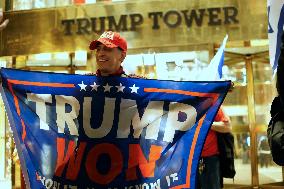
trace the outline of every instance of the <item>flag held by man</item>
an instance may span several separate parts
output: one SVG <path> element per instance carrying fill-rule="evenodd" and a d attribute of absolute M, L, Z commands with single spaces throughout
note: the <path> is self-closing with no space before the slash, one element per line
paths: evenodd
<path fill-rule="evenodd" d="M 191 82 L 183 82 L 150 80 L 116 77 L 99 77 L 87 75 L 75 75 L 24 71 L 9 69 L 1 69 L 2 87 L 2 95 L 16 144 L 27 187 L 32 189 L 45 188 L 92 188 L 109 189 L 157 188 L 195 188 L 195 179 L 199 156 L 208 131 L 213 120 L 231 85 L 231 81 Z"/>

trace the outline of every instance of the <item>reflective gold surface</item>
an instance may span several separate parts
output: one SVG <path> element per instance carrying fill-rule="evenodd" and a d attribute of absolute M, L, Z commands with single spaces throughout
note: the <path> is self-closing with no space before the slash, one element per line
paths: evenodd
<path fill-rule="evenodd" d="M 267 25 L 266 0 L 253 0 L 249 1 L 237 0 L 210 0 L 212 1 L 202 0 L 191 1 L 185 0 L 179 0 L 178 4 L 175 0 L 168 0 L 166 4 L 164 1 L 140 1 L 139 3 L 125 2 L 104 4 L 100 3 L 86 5 L 58 8 L 8 12 L 5 16 L 10 19 L 10 23 L 1 36 L 1 47 L 0 56 L 9 55 L 16 55 L 31 54 L 47 52 L 59 52 L 66 51 L 73 52 L 77 50 L 88 50 L 88 45 L 91 40 L 98 37 L 101 30 L 105 30 L 118 28 L 128 41 L 130 49 L 145 48 L 149 48 L 154 47 L 159 48 L 166 47 L 173 47 L 220 42 L 228 32 L 230 41 L 238 40 L 267 39 Z M 191 24 L 189 18 L 193 18 L 195 13 L 197 16 Z M 235 14 L 236 17 L 226 18 Z"/>
<path fill-rule="evenodd" d="M 253 71 L 252 62 L 252 58 L 251 56 L 247 56 L 245 60 L 246 67 L 247 89 L 248 109 L 248 115 L 250 132 L 251 142 L 251 157 L 252 183 L 252 187 L 256 187 L 259 185 L 258 170 L 257 161 L 258 163 L 257 148 L 257 141 L 256 134 L 257 134 L 255 129 L 256 127 L 255 107 L 254 84 Z"/>

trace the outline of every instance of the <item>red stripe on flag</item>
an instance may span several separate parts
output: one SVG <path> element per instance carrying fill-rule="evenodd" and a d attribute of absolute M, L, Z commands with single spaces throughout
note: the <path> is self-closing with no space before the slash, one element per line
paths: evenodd
<path fill-rule="evenodd" d="M 217 98 L 218 100 L 219 94 L 217 93 L 207 93 L 193 92 L 181 90 L 166 89 L 150 88 L 144 88 L 144 92 L 158 92 L 174 94 L 179 94 L 192 96 L 205 97 L 213 98 L 213 102 L 216 102 Z"/>
<path fill-rule="evenodd" d="M 70 84 L 58 83 L 50 83 L 36 82 L 24 81 L 16 80 L 12 80 L 8 79 L 8 82 L 12 84 L 25 85 L 35 86 L 44 87 L 49 87 L 64 88 L 74 88 L 75 86 L 74 84 Z"/>
<path fill-rule="evenodd" d="M 21 115 L 20 106 L 19 108 L 19 103 L 18 99 L 13 90 L 12 85 L 11 83 L 8 83 L 8 87 L 14 99 L 14 102 L 18 116 L 20 117 L 22 128 L 22 138 L 23 142 L 26 136 L 26 128 L 25 124 L 20 115 Z"/>
<path fill-rule="evenodd" d="M 194 134 L 194 135 L 188 159 L 187 173 L 186 176 L 186 183 L 182 185 L 176 186 L 169 189 L 177 189 L 186 188 L 190 188 L 191 184 L 190 182 L 190 178 L 192 166 L 192 162 L 195 150 L 196 144 L 200 131 L 202 125 L 205 117 L 206 117 L 206 113 L 199 121 L 198 125 Z"/>

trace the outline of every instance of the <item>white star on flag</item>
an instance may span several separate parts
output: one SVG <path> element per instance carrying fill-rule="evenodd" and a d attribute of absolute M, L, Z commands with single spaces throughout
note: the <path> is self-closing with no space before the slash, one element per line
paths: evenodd
<path fill-rule="evenodd" d="M 138 93 L 137 90 L 141 87 L 136 87 L 135 84 L 131 87 L 128 87 L 131 89 L 131 93 Z"/>
<path fill-rule="evenodd" d="M 108 85 L 108 82 L 105 87 L 104 85 L 105 92 L 110 92 L 110 90 L 112 86 Z"/>
<path fill-rule="evenodd" d="M 123 91 L 125 87 L 126 86 L 123 86 L 120 82 L 120 85 L 115 87 L 119 90 L 116 92 L 123 92 Z"/>
<path fill-rule="evenodd" d="M 87 84 L 86 86 L 83 82 L 83 80 L 81 84 L 78 84 L 80 87 L 81 88 L 80 91 L 85 90 L 86 91 Z"/>
<path fill-rule="evenodd" d="M 92 88 L 91 92 L 92 91 L 94 90 L 97 91 L 97 88 L 101 85 L 97 85 L 94 81 L 94 84 L 89 86 L 93 87 Z"/>

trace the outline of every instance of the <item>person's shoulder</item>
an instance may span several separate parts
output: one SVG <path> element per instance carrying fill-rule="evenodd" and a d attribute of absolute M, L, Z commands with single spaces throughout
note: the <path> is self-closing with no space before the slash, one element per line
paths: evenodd
<path fill-rule="evenodd" d="M 97 76 L 96 73 L 87 73 L 83 74 L 86 75 Z"/>
<path fill-rule="evenodd" d="M 221 106 L 218 111 L 215 117 L 214 121 L 218 121 L 216 122 L 221 121 L 226 122 L 230 122 L 230 118 L 229 117 L 224 111 L 223 106 Z"/>
<path fill-rule="evenodd" d="M 147 79 L 146 77 L 140 75 L 132 74 L 125 74 L 126 77 L 130 78 L 134 78 Z"/>
<path fill-rule="evenodd" d="M 129 74 L 124 73 L 120 76 L 122 77 L 133 78 L 148 79 L 146 77 L 139 75 L 133 74 Z M 84 75 L 98 76 L 96 73 L 87 73 Z"/>
<path fill-rule="evenodd" d="M 282 106 L 280 96 L 276 96 L 273 100 L 272 102 L 270 111 L 271 117 L 273 117 L 279 112 L 282 110 Z"/>

